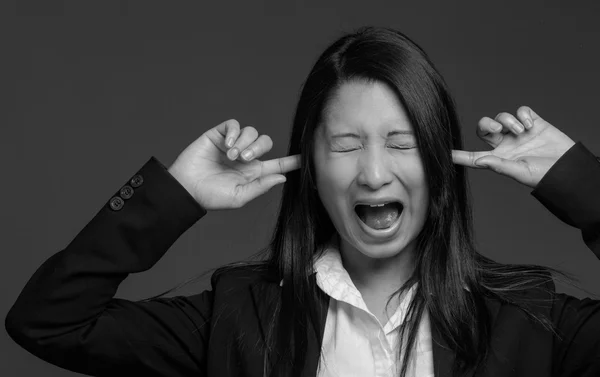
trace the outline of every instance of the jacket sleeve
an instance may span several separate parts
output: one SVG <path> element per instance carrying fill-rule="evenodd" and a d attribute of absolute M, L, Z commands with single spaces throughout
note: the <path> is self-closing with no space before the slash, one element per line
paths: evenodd
<path fill-rule="evenodd" d="M 99 211 L 65 248 L 52 256 L 41 265 L 27 283 L 5 319 L 5 330 L 16 343 L 34 355 L 50 363 L 71 371 L 97 376 L 135 375 L 152 376 L 180 376 L 201 375 L 205 373 L 205 351 L 212 308 L 212 289 L 197 295 L 135 302 L 114 297 L 119 285 L 129 274 L 148 270 L 162 257 L 173 243 L 206 212 L 155 157 L 151 157 Z"/>
<path fill-rule="evenodd" d="M 539 185 L 532 193 L 544 206 L 565 223 L 580 229 L 583 240 L 590 250 L 600 259 L 600 161 L 579 141 L 561 157 L 542 179 Z M 600 301 L 588 298 L 580 299 L 561 293 L 556 293 L 551 310 L 551 319 L 561 339 L 556 338 L 553 347 L 553 369 L 556 376 L 572 376 L 585 377 L 600 376 Z"/>

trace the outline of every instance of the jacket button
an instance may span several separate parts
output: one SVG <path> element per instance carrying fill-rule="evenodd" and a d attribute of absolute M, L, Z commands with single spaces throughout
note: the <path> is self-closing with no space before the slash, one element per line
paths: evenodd
<path fill-rule="evenodd" d="M 136 174 L 131 178 L 130 183 L 132 187 L 136 188 L 142 185 L 143 181 L 143 177 L 139 174 Z"/>
<path fill-rule="evenodd" d="M 124 205 L 124 201 L 122 198 L 118 197 L 114 196 L 116 197 L 111 198 L 110 203 L 110 207 L 115 211 L 117 211 L 121 209 Z"/>
<path fill-rule="evenodd" d="M 131 198 L 134 192 L 133 188 L 130 186 L 126 185 L 121 188 L 119 193 L 122 199 L 127 199 Z"/>

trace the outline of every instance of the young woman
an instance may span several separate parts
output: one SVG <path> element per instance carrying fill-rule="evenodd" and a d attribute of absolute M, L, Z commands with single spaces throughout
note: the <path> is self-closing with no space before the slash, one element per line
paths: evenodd
<path fill-rule="evenodd" d="M 490 169 L 534 189 L 532 194 L 564 222 L 581 229 L 585 244 L 600 258 L 600 162 L 580 142 L 576 143 L 528 107 L 480 120 L 476 133 L 494 149 L 480 152 L 463 151 L 459 124 L 448 88 L 421 48 L 399 32 L 384 28 L 364 28 L 335 42 L 319 58 L 305 82 L 295 115 L 288 156 L 264 162 L 258 159 L 273 146 L 270 138 L 231 119 L 209 130 L 187 147 L 168 170 L 153 157 L 133 175 L 65 249 L 50 257 L 33 275 L 6 318 L 6 330 L 15 342 L 38 357 L 63 368 L 90 375 L 233 376 L 600 376 L 600 302 L 555 293 L 550 267 L 497 264 L 474 249 L 465 168 Z M 193 296 L 156 297 L 136 302 L 112 297 L 128 274 L 150 269 L 181 234 L 209 211 L 238 208 L 285 181 L 279 217 L 264 261 L 226 265 L 211 276 L 212 289 Z"/>

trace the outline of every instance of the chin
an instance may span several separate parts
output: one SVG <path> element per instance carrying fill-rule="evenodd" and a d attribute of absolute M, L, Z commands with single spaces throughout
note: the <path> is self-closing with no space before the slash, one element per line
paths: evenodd
<path fill-rule="evenodd" d="M 406 249 L 407 243 L 402 241 L 398 242 L 394 242 L 380 245 L 369 245 L 361 244 L 359 248 L 355 246 L 358 251 L 362 254 L 370 258 L 377 259 L 386 259 L 393 258 L 401 254 Z"/>

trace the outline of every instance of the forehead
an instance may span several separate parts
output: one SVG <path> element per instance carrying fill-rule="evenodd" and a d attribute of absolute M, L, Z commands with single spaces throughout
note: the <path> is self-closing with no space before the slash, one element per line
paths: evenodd
<path fill-rule="evenodd" d="M 401 102 L 393 90 L 386 84 L 379 82 L 355 81 L 342 84 L 333 94 L 323 112 L 322 125 L 326 137 L 341 132 L 354 132 L 363 136 L 376 135 L 386 135 L 391 131 L 397 130 L 404 134 L 413 130 L 409 119 Z"/>

